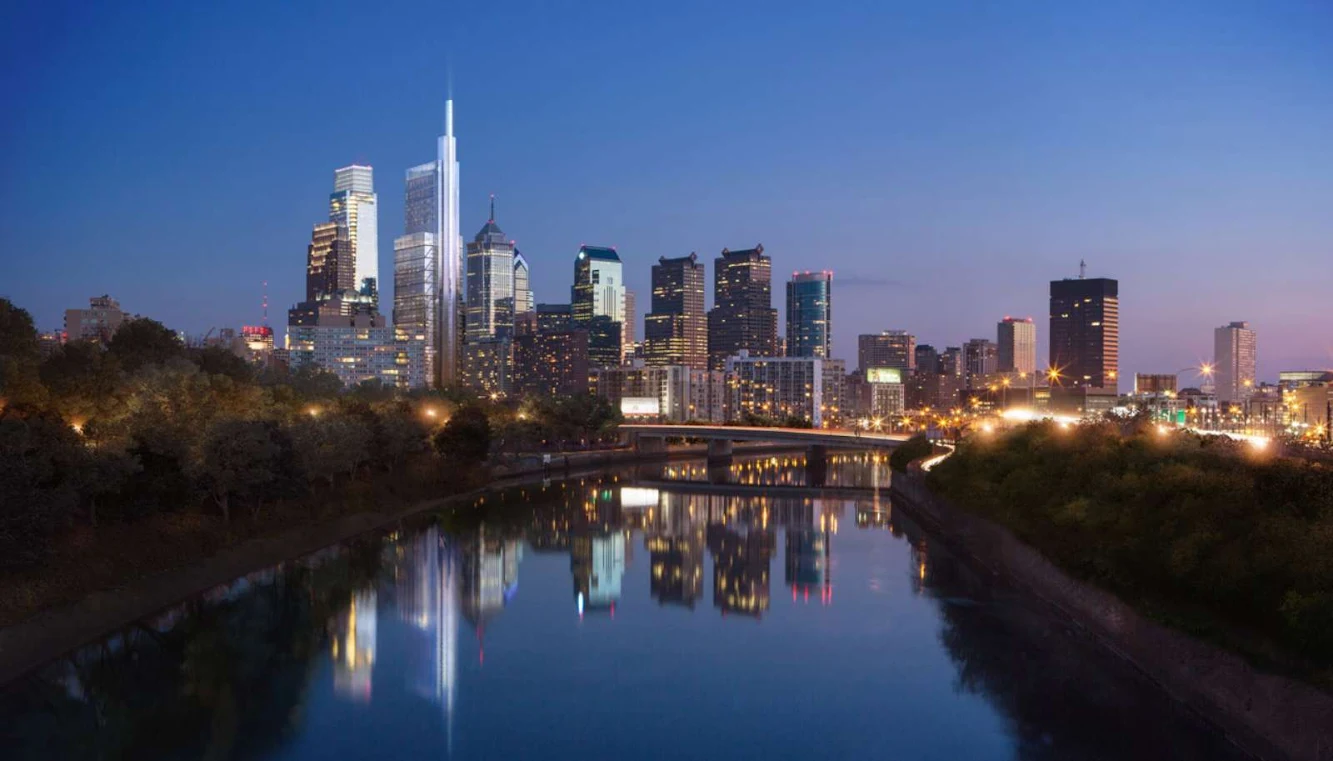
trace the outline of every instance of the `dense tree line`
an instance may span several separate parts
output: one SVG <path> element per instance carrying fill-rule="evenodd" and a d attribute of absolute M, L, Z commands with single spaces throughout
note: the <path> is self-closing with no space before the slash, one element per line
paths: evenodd
<path fill-rule="evenodd" d="M 1140 426 L 1129 429 L 1106 422 L 1066 428 L 1049 422 L 1031 424 L 1003 434 L 973 436 L 929 474 L 929 485 L 958 505 L 1004 524 L 1067 571 L 1114 592 L 1161 619 L 1259 656 L 1276 654 L 1263 643 L 1278 643 L 1277 653 L 1297 654 L 1319 667 L 1333 666 L 1333 472 L 1327 464 L 1277 456 L 1243 442 Z"/>
<path fill-rule="evenodd" d="M 476 472 L 450 465 L 477 465 L 491 456 L 493 436 L 510 449 L 592 443 L 612 433 L 620 415 L 604 401 L 588 397 L 525 400 L 517 409 L 477 400 L 458 392 L 402 394 L 373 380 L 346 391 L 335 375 L 319 370 L 260 370 L 223 348 L 187 349 L 173 332 L 149 318 L 124 323 L 104 346 L 94 342 L 70 342 L 43 358 L 29 313 L 0 299 L 0 570 L 39 564 L 54 539 L 73 525 L 95 526 L 102 521 L 132 521 L 163 512 L 207 509 L 229 522 L 238 510 L 257 516 L 276 502 L 310 498 L 375 472 L 391 472 L 413 457 L 436 455 L 447 472 Z"/>

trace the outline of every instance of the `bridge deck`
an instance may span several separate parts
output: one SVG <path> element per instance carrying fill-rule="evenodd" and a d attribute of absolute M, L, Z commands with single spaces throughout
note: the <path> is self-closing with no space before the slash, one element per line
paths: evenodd
<path fill-rule="evenodd" d="M 622 424 L 619 428 L 621 432 L 635 436 L 676 437 L 733 441 L 766 441 L 846 448 L 892 448 L 906 441 L 911 435 L 795 428 L 701 425 Z"/>

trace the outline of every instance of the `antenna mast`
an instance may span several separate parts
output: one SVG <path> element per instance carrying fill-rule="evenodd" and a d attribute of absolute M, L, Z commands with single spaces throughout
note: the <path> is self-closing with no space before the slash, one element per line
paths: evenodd
<path fill-rule="evenodd" d="M 1079 279 L 1085 279 L 1086 271 L 1086 261 L 1081 259 L 1079 267 Z"/>
<path fill-rule="evenodd" d="M 263 281 L 262 301 L 263 317 L 262 324 L 267 327 L 268 324 L 268 306 L 267 285 L 267 281 Z"/>

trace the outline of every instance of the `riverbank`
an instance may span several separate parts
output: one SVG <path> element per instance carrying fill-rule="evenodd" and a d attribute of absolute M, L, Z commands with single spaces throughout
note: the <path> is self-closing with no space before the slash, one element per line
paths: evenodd
<path fill-rule="evenodd" d="M 371 531 L 385 529 L 412 515 L 464 503 L 485 491 L 553 478 L 576 477 L 610 466 L 704 456 L 707 445 L 682 445 L 665 454 L 641 455 L 629 449 L 600 450 L 572 453 L 555 457 L 549 472 L 541 463 L 491 473 L 485 483 L 461 483 L 451 494 L 421 499 L 420 488 L 405 488 L 403 473 L 359 484 L 350 494 L 329 498 L 322 513 L 301 520 L 291 515 L 269 517 L 270 523 L 248 524 L 238 518 L 230 542 L 217 518 L 191 513 L 172 517 L 163 524 L 113 526 L 96 539 L 106 551 L 94 554 L 90 537 L 79 537 L 62 550 L 61 563 L 79 562 L 79 552 L 97 567 L 43 597 L 41 590 L 25 592 L 15 587 L 41 576 L 41 572 L 0 580 L 0 611 L 5 625 L 0 630 L 0 686 L 100 637 L 170 607 L 241 575 L 308 554 Z M 141 552 L 144 541 L 175 537 L 175 545 L 164 552 Z M 737 446 L 737 453 L 790 449 L 768 445 Z M 378 500 L 371 497 L 375 489 L 387 490 Z"/>
<path fill-rule="evenodd" d="M 1241 748 L 1263 759 L 1333 760 L 1333 696 L 1300 680 L 1263 672 L 1232 653 L 1155 622 L 1111 594 L 1071 577 L 1004 527 L 955 506 L 928 489 L 924 475 L 918 469 L 910 473 L 895 473 L 890 487 L 895 508 L 901 508 L 957 551 L 998 577 L 1032 594 L 1090 633 L 1112 651 L 1133 665 L 1175 698 L 1208 720 Z"/>

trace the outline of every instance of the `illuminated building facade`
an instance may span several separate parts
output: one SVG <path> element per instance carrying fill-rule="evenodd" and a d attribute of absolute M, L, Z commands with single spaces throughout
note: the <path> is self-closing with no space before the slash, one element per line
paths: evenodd
<path fill-rule="evenodd" d="M 389 386 L 404 389 L 420 388 L 425 385 L 424 342 L 410 340 L 408 336 L 385 324 L 382 317 L 376 313 L 355 315 L 339 324 L 327 322 L 309 325 L 289 325 L 288 334 L 290 363 L 294 369 L 309 365 L 317 366 L 338 376 L 345 386 L 353 386 L 363 381 L 377 379 Z"/>
<path fill-rule="evenodd" d="M 1062 387 L 1115 389 L 1118 385 L 1119 325 L 1118 281 L 1106 278 L 1080 279 L 1050 281 L 1050 326 L 1049 349 L 1050 362 L 1059 373 L 1056 383 Z"/>
<path fill-rule="evenodd" d="M 81 341 L 108 342 L 121 325 L 129 318 L 122 310 L 117 300 L 107 295 L 90 298 L 88 309 L 66 309 L 64 320 L 65 341 Z"/>
<path fill-rule="evenodd" d="M 514 307 L 515 314 L 523 314 L 534 311 L 534 303 L 530 280 L 530 270 L 527 260 L 516 248 L 514 252 L 513 271 L 514 295 L 515 296 Z"/>
<path fill-rule="evenodd" d="M 682 365 L 695 369 L 706 369 L 708 365 L 708 339 L 707 320 L 704 308 L 704 267 L 698 260 L 696 253 L 687 256 L 672 258 L 661 257 L 652 268 L 651 312 L 645 317 L 645 360 L 652 365 Z"/>
<path fill-rule="evenodd" d="M 1215 392 L 1220 403 L 1241 402 L 1247 400 L 1253 391 L 1256 379 L 1256 335 L 1247 322 L 1240 321 L 1216 328 L 1214 332 L 1214 366 Z"/>
<path fill-rule="evenodd" d="M 659 417 L 665 421 L 678 422 L 694 421 L 725 422 L 725 374 L 721 371 L 700 370 L 681 366 L 645 366 L 641 361 L 629 366 L 594 370 L 594 391 L 618 408 L 625 398 L 654 398 L 658 400 Z"/>
<path fill-rule="evenodd" d="M 749 414 L 772 419 L 800 418 L 809 421 L 816 429 L 824 424 L 823 386 L 824 382 L 824 361 L 818 358 L 796 357 L 767 358 L 750 356 L 744 351 L 725 362 L 728 389 L 727 404 L 727 416 L 729 420 L 741 420 Z"/>
<path fill-rule="evenodd" d="M 1175 394 L 1178 390 L 1178 378 L 1176 374 L 1154 374 L 1136 373 L 1134 383 L 1134 394 L 1141 395 Z"/>
<path fill-rule="evenodd" d="M 313 302 L 332 299 L 352 290 L 355 279 L 355 265 L 352 245 L 347 228 L 334 222 L 314 224 L 311 241 L 307 249 L 306 301 Z"/>
<path fill-rule="evenodd" d="M 352 165 L 335 170 L 334 191 L 330 197 L 330 221 L 347 231 L 353 267 L 351 288 L 377 304 L 379 283 L 378 272 L 378 246 L 377 197 L 373 185 L 373 170 L 371 166 Z"/>
<path fill-rule="evenodd" d="M 579 323 L 586 323 L 596 316 L 605 316 L 616 322 L 624 321 L 624 293 L 623 266 L 620 258 L 614 247 L 580 246 L 575 262 L 574 281 L 571 293 L 572 318 Z"/>
<path fill-rule="evenodd" d="M 996 373 L 998 365 L 998 348 L 995 343 L 985 339 L 977 338 L 965 342 L 963 346 L 964 376 L 965 386 L 969 388 L 980 388 L 988 378 Z"/>
<path fill-rule="evenodd" d="M 504 336 L 470 341 L 464 344 L 461 381 L 465 387 L 479 394 L 506 396 L 512 392 L 512 377 L 514 342 L 512 337 Z"/>
<path fill-rule="evenodd" d="M 709 368 L 721 370 L 727 358 L 744 349 L 754 356 L 777 356 L 777 312 L 772 306 L 771 283 L 771 258 L 765 254 L 762 244 L 752 249 L 733 251 L 724 249 L 715 261 L 714 276 L 714 308 L 707 313 Z"/>
<path fill-rule="evenodd" d="M 997 371 L 1001 373 L 1013 373 L 1030 374 L 1036 372 L 1036 325 L 1030 318 L 1024 319 L 1005 317 L 997 326 Z"/>
<path fill-rule="evenodd" d="M 506 239 L 504 233 L 497 225 L 494 214 L 494 198 L 492 197 L 490 218 L 466 249 L 467 262 L 465 335 L 467 343 L 511 335 L 513 330 L 515 306 L 515 245 Z"/>
<path fill-rule="evenodd" d="M 397 238 L 394 244 L 394 288 L 393 321 L 396 328 L 423 345 L 421 352 L 423 358 L 425 377 L 430 380 L 436 377 L 436 343 L 434 339 L 438 318 L 439 303 L 436 293 L 438 278 L 439 253 L 435 235 L 429 232 L 413 232 Z M 411 183 L 409 179 L 409 200 Z"/>
<path fill-rule="evenodd" d="M 786 285 L 787 300 L 786 321 L 786 356 L 791 357 L 826 358 L 831 357 L 832 323 L 831 292 L 832 288 L 832 271 L 796 273 Z"/>
<path fill-rule="evenodd" d="M 916 369 L 916 337 L 903 330 L 886 330 L 876 334 L 862 334 L 858 336 L 858 368 L 864 372 L 872 368 L 894 368 L 905 372 Z"/>
<path fill-rule="evenodd" d="M 589 389 L 589 338 L 586 330 L 564 329 L 543 330 L 540 326 L 540 311 L 531 330 L 524 327 L 513 338 L 512 392 L 521 395 L 574 395 L 587 393 Z"/>

